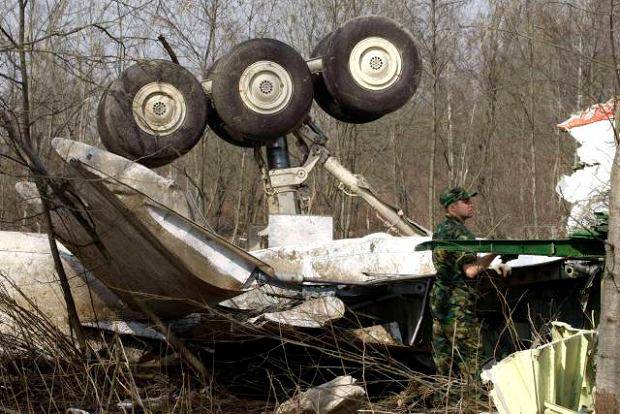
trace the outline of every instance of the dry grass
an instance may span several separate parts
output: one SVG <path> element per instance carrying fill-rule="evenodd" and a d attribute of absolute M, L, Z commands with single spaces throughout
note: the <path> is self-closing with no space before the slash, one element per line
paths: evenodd
<path fill-rule="evenodd" d="M 157 320 L 152 324 L 168 337 L 168 341 L 143 340 L 91 331 L 86 353 L 79 349 L 74 340 L 62 333 L 24 294 L 19 303 L 0 288 L 0 312 L 3 328 L 0 334 L 0 412 L 14 413 L 66 412 L 70 408 L 78 408 L 89 413 L 203 413 L 271 413 L 282 403 L 299 392 L 329 381 L 340 375 L 352 375 L 366 391 L 367 397 L 360 412 L 379 413 L 462 413 L 495 411 L 486 391 L 480 383 L 432 375 L 427 354 L 417 354 L 407 347 L 390 347 L 354 340 L 350 327 L 360 326 L 358 316 L 349 314 L 328 330 L 301 330 L 266 324 L 262 326 L 245 322 L 251 315 L 205 307 L 194 325 L 185 321 L 185 331 L 177 320 L 174 340 L 163 322 Z M 513 311 L 498 288 L 504 321 L 501 333 L 517 347 L 527 345 L 520 341 L 513 320 Z M 531 320 L 534 342 L 543 341 L 545 330 Z M 212 326 L 227 327 L 227 337 L 210 338 Z M 207 326 L 203 339 L 197 340 L 196 326 Z M 20 291 L 14 285 L 12 291 Z"/>
<path fill-rule="evenodd" d="M 269 344 L 249 353 L 247 361 L 216 361 L 221 353 L 202 355 L 198 352 L 199 346 L 191 345 L 208 367 L 209 378 L 203 378 L 182 358 L 183 354 L 167 343 L 159 347 L 148 344 L 129 346 L 117 336 L 98 335 L 89 338 L 89 352 L 82 352 L 71 339 L 61 333 L 44 315 L 21 306 L 4 292 L 0 292 L 0 314 L 8 315 L 4 323 L 16 327 L 11 332 L 0 334 L 0 412 L 13 413 L 67 412 L 70 407 L 93 413 L 141 412 L 156 413 L 184 413 L 197 412 L 220 413 L 254 412 L 269 413 L 280 403 L 297 392 L 332 379 L 336 375 L 347 373 L 356 377 L 367 390 L 368 398 L 363 409 L 369 412 L 405 413 L 410 412 L 474 412 L 466 407 L 487 407 L 487 402 L 473 403 L 466 398 L 467 386 L 459 381 L 419 373 L 391 355 L 386 348 L 369 346 L 347 340 L 343 332 L 335 331 L 327 335 L 301 334 L 240 325 L 240 335 L 246 339 L 252 336 Z M 448 401 L 445 397 L 449 389 L 452 396 Z"/>
<path fill-rule="evenodd" d="M 69 408 L 78 408 L 90 413 L 143 412 L 173 412 L 178 413 L 201 412 L 247 412 L 270 411 L 270 407 L 262 401 L 236 399 L 233 394 L 221 388 L 211 379 L 204 379 L 167 344 L 157 347 L 147 343 L 126 345 L 119 336 L 108 336 L 101 334 L 89 337 L 89 350 L 82 352 L 72 339 L 64 334 L 24 295 L 20 298 L 28 301 L 28 306 L 23 306 L 1 289 L 0 294 L 0 313 L 2 317 L 3 331 L 0 335 L 0 412 L 15 413 L 67 412 Z"/>
<path fill-rule="evenodd" d="M 419 372 L 420 365 L 413 364 L 405 356 L 383 346 L 374 346 L 353 340 L 345 331 L 336 328 L 326 333 L 275 330 L 268 327 L 254 327 L 242 323 L 232 315 L 209 310 L 210 316 L 236 325 L 239 339 L 223 345 L 184 343 L 184 350 L 167 343 L 127 341 L 120 337 L 96 333 L 89 338 L 89 351 L 83 352 L 31 303 L 29 308 L 22 306 L 4 292 L 0 292 L 0 315 L 6 315 L 5 326 L 14 326 L 13 332 L 0 334 L 0 412 L 15 413 L 67 412 L 70 407 L 93 413 L 188 413 L 192 412 L 219 413 L 255 412 L 270 413 L 281 403 L 296 393 L 344 374 L 353 375 L 366 390 L 368 398 L 362 412 L 389 413 L 429 412 L 446 413 L 492 411 L 483 389 L 472 394 L 471 385 L 460 380 L 435 376 Z M 188 352 L 203 362 L 207 375 L 197 372 L 195 365 L 187 359 Z"/>

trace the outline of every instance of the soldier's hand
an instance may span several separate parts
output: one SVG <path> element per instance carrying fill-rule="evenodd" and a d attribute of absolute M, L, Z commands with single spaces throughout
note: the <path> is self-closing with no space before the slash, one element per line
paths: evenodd
<path fill-rule="evenodd" d="M 499 275 L 503 278 L 504 278 L 508 277 L 511 272 L 511 266 L 510 266 L 505 263 L 501 263 L 493 265 L 489 268 L 492 269 Z"/>

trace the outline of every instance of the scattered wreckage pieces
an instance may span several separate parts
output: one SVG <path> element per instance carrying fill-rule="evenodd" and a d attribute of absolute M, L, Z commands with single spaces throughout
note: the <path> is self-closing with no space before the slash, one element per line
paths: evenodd
<path fill-rule="evenodd" d="M 554 322 L 552 328 L 552 342 L 533 349 L 513 353 L 482 373 L 482 381 L 493 383 L 494 389 L 489 393 L 500 414 L 508 414 L 517 412 L 559 414 L 591 412 L 594 406 L 592 391 L 594 384 L 593 360 L 595 353 L 594 347 L 596 331 L 575 329 L 564 323 Z"/>
<path fill-rule="evenodd" d="M 350 376 L 339 376 L 331 381 L 305 391 L 297 395 L 279 406 L 274 413 L 279 414 L 312 414 L 316 413 L 327 414 L 345 414 L 355 412 L 362 404 L 366 394 L 364 389 L 360 385 L 355 385 L 357 380 Z"/>
<path fill-rule="evenodd" d="M 55 226 L 61 237 L 88 268 L 92 268 L 96 276 L 136 310 L 142 312 L 145 301 L 153 313 L 161 318 L 176 318 L 194 312 L 208 312 L 206 305 L 221 302 L 222 306 L 259 313 L 268 310 L 272 312 L 259 316 L 261 321 L 298 327 L 317 328 L 344 316 L 345 305 L 335 297 L 312 299 L 290 309 L 300 299 L 284 289 L 264 285 L 244 294 L 245 283 L 253 281 L 252 277 L 257 271 L 271 272 L 271 268 L 262 261 L 235 247 L 193 222 L 191 209 L 184 195 L 173 182 L 134 162 L 84 144 L 62 139 L 54 139 L 53 146 L 59 155 L 55 175 L 64 178 L 71 187 L 72 194 L 84 207 L 83 213 L 92 223 L 97 239 L 82 229 L 72 214 L 60 200 L 55 200 Z M 378 234 L 358 240 L 335 241 L 308 249 L 282 248 L 290 253 L 265 251 L 265 257 L 280 257 L 284 267 L 300 266 L 311 269 L 315 276 L 306 277 L 307 281 L 322 283 L 334 278 L 337 283 L 373 283 L 379 280 L 394 280 L 379 275 L 423 272 L 432 273 L 432 264 L 429 253 L 418 253 L 422 260 L 411 259 L 413 247 L 421 239 L 399 238 Z M 36 193 L 23 186 L 22 194 L 36 204 Z M 226 283 L 231 284 L 224 294 L 212 291 Z M 298 256 L 299 261 L 291 260 L 291 255 Z M 118 332 L 117 325 L 107 329 Z"/>
<path fill-rule="evenodd" d="M 102 281 L 129 305 L 139 312 L 152 313 L 161 318 L 178 317 L 238 295 L 251 283 L 257 274 L 271 274 L 271 269 L 262 262 L 192 220 L 190 207 L 185 196 L 171 180 L 165 179 L 142 165 L 88 145 L 56 137 L 51 143 L 62 160 L 56 160 L 54 174 L 61 178 L 82 210 L 78 212 L 91 227 L 90 234 L 77 219 L 75 213 L 60 201 L 56 199 L 55 228 L 67 246 L 94 275 Z"/>
<path fill-rule="evenodd" d="M 345 304 L 339 299 L 332 296 L 328 296 L 319 298 L 307 300 L 299 305 L 288 310 L 280 312 L 264 313 L 254 318 L 249 319 L 250 323 L 272 322 L 281 325 L 304 328 L 322 328 L 331 322 L 339 319 L 343 317 L 345 312 Z"/>

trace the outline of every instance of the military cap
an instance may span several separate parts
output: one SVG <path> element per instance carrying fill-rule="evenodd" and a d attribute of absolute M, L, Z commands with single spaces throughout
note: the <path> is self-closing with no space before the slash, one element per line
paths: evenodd
<path fill-rule="evenodd" d="M 468 199 L 477 195 L 477 192 L 467 192 L 464 188 L 456 186 L 458 187 L 449 188 L 445 190 L 441 193 L 439 198 L 440 202 L 444 207 L 448 207 L 451 204 L 459 200 Z"/>

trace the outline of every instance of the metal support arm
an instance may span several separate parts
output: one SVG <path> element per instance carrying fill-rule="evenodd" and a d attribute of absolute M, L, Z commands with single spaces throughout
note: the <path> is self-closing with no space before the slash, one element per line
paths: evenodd
<path fill-rule="evenodd" d="M 296 132 L 297 137 L 312 143 L 307 158 L 301 167 L 270 170 L 269 175 L 271 191 L 276 191 L 281 188 L 290 188 L 302 185 L 316 165 L 322 165 L 327 171 L 344 185 L 353 194 L 360 197 L 390 225 L 398 230 L 401 234 L 409 236 L 417 234 L 427 236 L 432 234 L 429 230 L 405 217 L 402 211 L 379 199 L 365 179 L 360 175 L 353 174 L 340 163 L 337 158 L 333 157 L 325 146 L 328 137 L 310 120 Z"/>
<path fill-rule="evenodd" d="M 408 236 L 417 235 L 415 234 L 429 235 L 430 232 L 421 226 L 416 226 L 405 220 L 402 211 L 397 210 L 381 200 L 375 195 L 367 182 L 362 176 L 353 174 L 347 169 L 333 156 L 327 156 L 327 158 L 323 163 L 324 168 L 332 175 L 347 187 L 354 194 L 360 197 L 384 219 L 392 226 L 398 229 L 401 234 Z"/>

